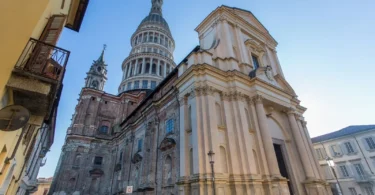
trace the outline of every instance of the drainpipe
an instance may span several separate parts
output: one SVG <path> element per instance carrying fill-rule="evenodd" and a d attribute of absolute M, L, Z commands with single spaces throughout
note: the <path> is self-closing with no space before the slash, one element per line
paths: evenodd
<path fill-rule="evenodd" d="M 353 136 L 356 141 L 357 145 L 358 145 L 362 155 L 366 162 L 366 164 L 367 164 L 369 169 L 372 175 L 373 174 L 374 176 L 374 173 L 371 168 L 367 159 L 363 152 L 363 151 L 359 143 L 358 142 L 357 138 L 354 136 Z"/>
<path fill-rule="evenodd" d="M 5 163 L 8 164 L 10 160 L 14 159 L 15 156 L 18 149 L 20 143 L 25 132 L 24 128 L 22 128 L 21 133 L 18 139 L 15 147 L 12 153 L 11 157 L 7 158 L 9 157 L 6 158 Z M 41 128 L 37 129 L 40 130 L 40 129 Z"/>

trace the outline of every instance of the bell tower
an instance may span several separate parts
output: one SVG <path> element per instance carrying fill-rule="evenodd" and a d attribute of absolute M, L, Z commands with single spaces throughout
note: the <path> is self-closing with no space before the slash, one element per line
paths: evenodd
<path fill-rule="evenodd" d="M 104 57 L 104 53 L 106 49 L 106 45 L 104 43 L 102 53 L 96 61 L 94 60 L 93 64 L 92 64 L 90 69 L 88 73 L 87 71 L 87 77 L 85 78 L 86 82 L 85 84 L 85 88 L 90 88 L 98 90 L 103 91 L 105 83 L 107 80 L 107 64 L 105 64 Z"/>

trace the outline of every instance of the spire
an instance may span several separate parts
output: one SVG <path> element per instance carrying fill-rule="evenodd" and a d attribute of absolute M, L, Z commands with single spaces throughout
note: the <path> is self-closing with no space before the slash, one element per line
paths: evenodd
<path fill-rule="evenodd" d="M 152 2 L 152 7 L 150 13 L 151 15 L 152 13 L 162 15 L 162 10 L 163 0 L 151 0 Z"/>
<path fill-rule="evenodd" d="M 107 45 L 105 44 L 104 43 L 102 52 L 100 56 L 96 62 L 97 63 L 103 63 L 104 65 L 104 53 L 106 49 Z"/>

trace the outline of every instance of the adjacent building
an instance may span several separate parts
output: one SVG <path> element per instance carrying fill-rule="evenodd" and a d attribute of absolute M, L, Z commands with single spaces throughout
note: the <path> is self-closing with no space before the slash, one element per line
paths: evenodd
<path fill-rule="evenodd" d="M 33 195 L 47 195 L 49 191 L 53 178 L 51 177 L 49 178 L 38 178 L 38 190 L 35 192 L 31 194 Z"/>
<path fill-rule="evenodd" d="M 343 194 L 348 195 L 374 195 L 375 190 L 374 186 L 375 182 L 375 125 L 360 125 L 356 126 L 350 126 L 334 132 L 316 137 L 312 139 L 319 162 L 327 180 L 331 185 L 334 193 L 338 195 L 340 186 Z M 326 160 L 333 160 L 335 165 L 331 168 Z"/>
<path fill-rule="evenodd" d="M 220 6 L 207 16 L 196 28 L 200 44 L 189 53 L 183 61 L 176 65 L 173 61 L 173 51 L 175 47 L 172 34 L 162 13 L 163 0 L 152 0 L 152 7 L 150 12 L 140 24 L 131 38 L 132 50 L 122 65 L 123 79 L 118 89 L 119 94 L 115 95 L 104 92 L 103 88 L 107 79 L 107 65 L 104 59 L 104 50 L 88 71 L 84 87 L 81 92 L 66 138 L 50 190 L 50 194 L 73 195 L 125 194 L 125 189 L 129 186 L 133 186 L 133 194 L 184 194 L 188 195 L 219 194 L 249 194 L 278 195 L 282 194 L 317 195 L 328 195 L 332 193 L 319 167 L 303 116 L 305 110 L 293 89 L 286 80 L 277 57 L 276 49 L 277 43 L 267 30 L 251 12 L 242 9 L 225 6 Z"/>
<path fill-rule="evenodd" d="M 0 23 L 2 27 L 0 34 L 2 61 L 0 67 L 0 122 L 2 126 L 0 130 L 0 194 L 19 195 L 28 194 L 37 190 L 37 177 L 39 169 L 45 163 L 43 159 L 53 142 L 57 109 L 62 89 L 62 83 L 67 66 L 70 52 L 65 49 L 57 47 L 56 44 L 64 27 L 78 32 L 89 0 L 49 0 L 25 1 L 3 0 L 0 7 Z M 26 114 L 19 118 L 23 125 L 19 128 L 11 129 L 11 125 L 19 123 L 17 118 L 11 118 L 22 109 Z"/>

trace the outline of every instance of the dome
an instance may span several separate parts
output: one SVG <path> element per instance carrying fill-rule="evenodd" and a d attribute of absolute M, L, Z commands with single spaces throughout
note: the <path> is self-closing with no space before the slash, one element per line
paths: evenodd
<path fill-rule="evenodd" d="M 171 33 L 169 27 L 168 23 L 166 21 L 160 14 L 154 13 L 150 13 L 148 16 L 143 19 L 141 23 L 138 27 L 138 29 L 145 25 L 152 24 L 156 24 L 162 26 L 169 34 Z"/>

